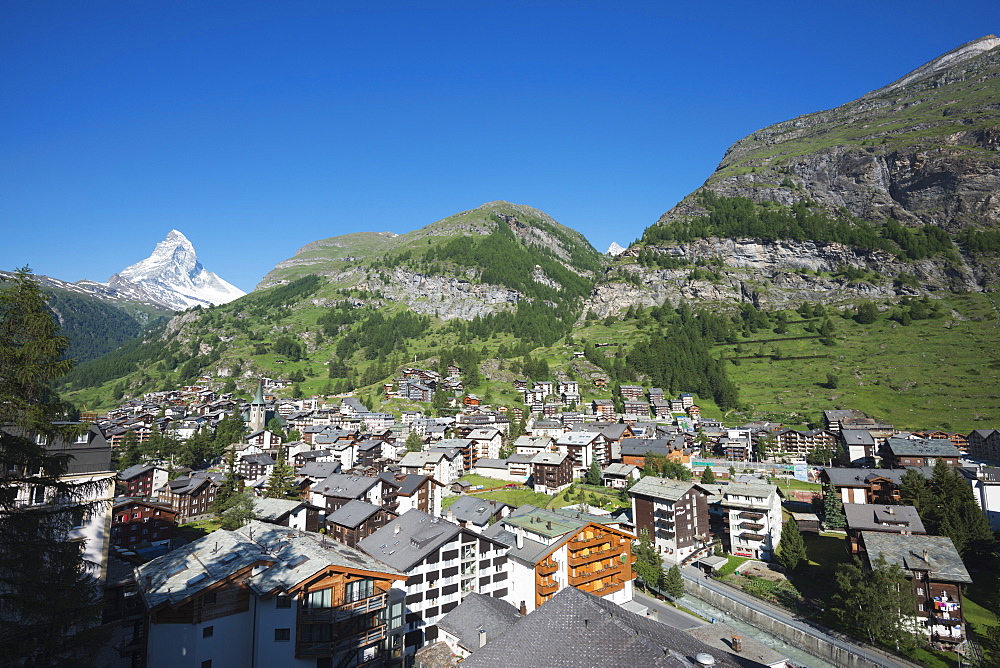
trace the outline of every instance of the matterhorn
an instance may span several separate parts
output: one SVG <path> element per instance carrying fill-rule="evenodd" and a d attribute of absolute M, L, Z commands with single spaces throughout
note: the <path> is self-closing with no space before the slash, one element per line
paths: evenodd
<path fill-rule="evenodd" d="M 159 242 L 150 256 L 128 267 L 111 277 L 106 285 L 123 297 L 157 304 L 175 310 L 182 310 L 195 306 L 206 306 L 226 303 L 243 296 L 244 292 L 204 268 L 198 260 L 194 247 L 182 233 L 172 229 L 163 241 Z"/>

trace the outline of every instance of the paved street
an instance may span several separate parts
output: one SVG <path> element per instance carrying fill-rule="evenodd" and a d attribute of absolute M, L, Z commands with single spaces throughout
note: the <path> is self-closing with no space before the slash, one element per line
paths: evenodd
<path fill-rule="evenodd" d="M 735 588 L 720 583 L 711 578 L 706 578 L 702 572 L 692 567 L 688 566 L 681 569 L 683 577 L 688 580 L 696 581 L 711 590 L 814 637 L 820 638 L 836 646 L 862 657 L 872 665 L 887 668 L 919 668 L 917 665 L 877 650 L 859 646 L 847 640 L 842 639 L 814 626 L 812 622 L 792 615 L 786 611 L 743 593 Z"/>
<path fill-rule="evenodd" d="M 652 612 L 651 617 L 663 624 L 681 630 L 687 630 L 708 624 L 706 622 L 662 602 L 641 592 L 636 590 L 632 599 L 644 605 Z"/>

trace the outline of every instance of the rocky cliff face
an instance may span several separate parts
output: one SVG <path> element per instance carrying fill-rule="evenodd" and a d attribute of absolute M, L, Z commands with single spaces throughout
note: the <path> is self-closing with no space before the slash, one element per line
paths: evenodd
<path fill-rule="evenodd" d="M 807 115 L 764 128 L 733 144 L 703 188 L 724 196 L 788 205 L 811 200 L 831 212 L 843 212 L 881 226 L 890 217 L 911 228 L 930 224 L 954 234 L 966 228 L 994 228 L 1000 225 L 1000 38 L 990 35 L 955 49 L 882 88 L 835 109 Z M 915 288 L 893 286 L 893 279 L 915 275 L 922 291 L 994 289 L 1000 280 L 996 259 L 963 256 L 907 263 L 887 253 L 862 251 L 835 244 L 784 241 L 768 243 L 745 239 L 705 239 L 695 243 L 647 248 L 647 252 L 699 260 L 722 260 L 715 282 L 686 280 L 690 270 L 647 270 L 633 263 L 637 248 L 630 249 L 596 289 L 587 307 L 600 314 L 622 312 L 633 303 L 646 305 L 684 298 L 711 302 L 748 300 L 781 307 L 808 301 L 847 302 L 864 297 L 891 297 Z M 667 225 L 706 214 L 692 194 L 662 216 L 656 225 Z M 814 272 L 834 272 L 845 266 L 867 269 L 885 277 L 876 283 L 816 276 Z"/>

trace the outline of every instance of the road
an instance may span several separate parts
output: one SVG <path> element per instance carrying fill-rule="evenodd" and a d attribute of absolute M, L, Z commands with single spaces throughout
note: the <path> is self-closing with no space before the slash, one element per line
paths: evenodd
<path fill-rule="evenodd" d="M 647 595 L 637 589 L 634 593 L 633 600 L 638 602 L 647 607 L 652 613 L 651 617 L 662 624 L 685 631 L 705 625 L 708 623 L 676 608 L 666 604 L 653 597 Z"/>
<path fill-rule="evenodd" d="M 921 668 L 905 660 L 868 647 L 862 647 L 825 631 L 807 620 L 793 615 L 782 609 L 750 596 L 735 588 L 718 582 L 711 578 L 706 578 L 702 572 L 690 566 L 686 566 L 681 569 L 683 577 L 687 580 L 695 581 L 708 589 L 812 636 L 820 639 L 871 662 L 872 666 L 880 666 L 884 668 Z"/>

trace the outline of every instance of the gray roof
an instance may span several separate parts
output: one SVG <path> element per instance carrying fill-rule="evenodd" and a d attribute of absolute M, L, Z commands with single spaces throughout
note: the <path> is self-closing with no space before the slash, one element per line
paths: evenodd
<path fill-rule="evenodd" d="M 136 464 L 123 470 L 116 475 L 119 480 L 128 480 L 143 474 L 158 467 L 147 465 Z"/>
<path fill-rule="evenodd" d="M 888 438 L 885 445 L 894 456 L 940 457 L 960 457 L 960 450 L 948 439 L 906 439 Z"/>
<path fill-rule="evenodd" d="M 458 638 L 458 644 L 469 651 L 477 651 L 479 647 L 480 628 L 485 631 L 487 643 L 499 637 L 514 625 L 522 617 L 517 609 L 506 601 L 476 592 L 469 592 L 461 603 L 438 621 L 437 626 Z"/>
<path fill-rule="evenodd" d="M 873 435 L 869 430 L 861 429 L 841 429 L 841 435 L 844 443 L 848 445 L 874 445 L 875 441 Z"/>
<path fill-rule="evenodd" d="M 258 498 L 254 499 L 255 505 L 255 515 L 259 520 L 273 522 L 279 520 L 285 516 L 303 506 L 315 508 L 306 502 L 301 500 L 291 500 L 267 498 Z"/>
<path fill-rule="evenodd" d="M 454 524 L 416 509 L 411 509 L 374 533 L 359 542 L 358 547 L 367 553 L 403 572 L 410 570 L 460 533 L 461 528 Z"/>
<path fill-rule="evenodd" d="M 418 490 L 427 480 L 431 480 L 433 484 L 444 486 L 429 476 L 417 474 L 408 474 L 395 481 L 399 485 L 398 494 L 406 496 L 412 494 Z"/>
<path fill-rule="evenodd" d="M 753 667 L 780 665 L 784 666 L 788 658 L 746 634 L 735 629 L 722 622 L 716 622 L 711 624 L 696 627 L 685 631 L 690 635 L 714 648 L 721 650 L 731 655 L 730 658 L 742 666 Z M 739 652 L 735 652 L 732 648 L 732 639 L 735 635 L 741 638 L 741 648 Z"/>
<path fill-rule="evenodd" d="M 480 526 L 486 525 L 491 517 L 505 508 L 514 508 L 508 504 L 493 500 L 486 500 L 473 496 L 461 496 L 448 508 L 448 512 L 452 514 L 455 520 L 466 522 Z"/>
<path fill-rule="evenodd" d="M 379 478 L 344 474 L 332 474 L 323 480 L 315 484 L 312 489 L 326 496 L 342 498 L 358 498 L 366 493 L 372 487 L 379 482 Z"/>
<path fill-rule="evenodd" d="M 648 439 L 630 438 L 626 438 L 621 441 L 621 456 L 644 456 L 647 452 L 651 452 L 655 454 L 665 455 L 670 452 L 670 440 L 665 438 Z"/>
<path fill-rule="evenodd" d="M 914 468 L 929 478 L 928 467 L 908 467 L 901 469 L 872 469 L 850 468 L 825 468 L 824 473 L 834 486 L 868 486 L 870 480 L 877 477 L 887 478 L 897 485 L 901 482 L 902 477 L 910 468 Z"/>
<path fill-rule="evenodd" d="M 339 472 L 343 466 L 339 461 L 329 462 L 318 462 L 312 461 L 305 464 L 301 467 L 297 469 L 296 473 L 301 476 L 313 478 L 318 480 L 326 478 L 332 474 Z"/>
<path fill-rule="evenodd" d="M 936 582 L 972 583 L 971 578 L 951 539 L 943 536 L 915 535 L 903 535 L 894 533 L 872 532 L 862 532 L 861 536 L 866 550 L 869 563 L 874 562 L 881 554 L 889 564 L 897 564 L 908 570 L 922 570 L 929 571 L 929 578 Z"/>
<path fill-rule="evenodd" d="M 724 490 L 725 500 L 727 504 L 731 502 L 733 496 L 744 496 L 763 499 L 768 499 L 774 494 L 781 494 L 779 489 L 776 485 L 734 482 L 726 486 Z"/>
<path fill-rule="evenodd" d="M 445 457 L 445 453 L 438 451 L 423 451 L 419 452 L 407 452 L 399 463 L 401 467 L 421 468 L 428 464 L 436 465 Z"/>
<path fill-rule="evenodd" d="M 866 531 L 866 530 L 915 533 L 922 534 L 926 533 L 924 526 L 916 509 L 912 506 L 907 506 L 876 504 L 862 504 L 844 503 L 843 507 L 848 529 Z"/>
<path fill-rule="evenodd" d="M 149 609 L 164 604 L 176 604 L 237 572 L 264 561 L 273 563 L 255 575 L 246 574 L 241 582 L 259 596 L 277 589 L 286 591 L 330 566 L 383 573 L 398 576 L 398 571 L 360 551 L 332 541 L 319 534 L 254 521 L 235 531 L 218 530 L 137 568 L 137 583 Z"/>
<path fill-rule="evenodd" d="M 465 659 L 462 664 L 463 668 L 588 668 L 596 666 L 603 668 L 690 668 L 694 657 L 699 653 L 720 654 L 709 646 L 681 631 L 628 611 L 614 603 L 572 587 L 565 587 L 547 602 L 515 623 L 508 631 Z M 716 667 L 734 668 L 735 664 L 726 657 L 716 656 Z"/>
<path fill-rule="evenodd" d="M 569 454 L 565 452 L 550 452 L 544 451 L 538 453 L 532 457 L 531 464 L 558 465 L 562 464 L 569 456 Z"/>
<path fill-rule="evenodd" d="M 382 507 L 359 500 L 351 500 L 336 510 L 326 516 L 327 523 L 328 522 L 349 528 L 355 528 L 380 510 Z"/>
<path fill-rule="evenodd" d="M 653 476 L 645 476 L 629 489 L 630 494 L 647 496 L 669 501 L 675 501 L 679 499 L 693 487 L 697 487 L 694 483 L 677 480 L 660 478 Z"/>
<path fill-rule="evenodd" d="M 507 464 L 507 459 L 487 458 L 480 457 L 475 464 L 476 467 L 491 468 L 506 468 Z"/>

